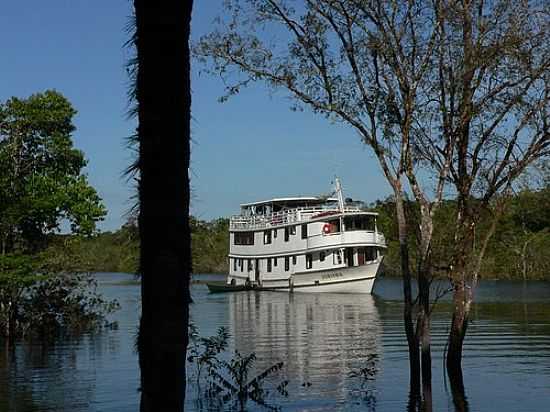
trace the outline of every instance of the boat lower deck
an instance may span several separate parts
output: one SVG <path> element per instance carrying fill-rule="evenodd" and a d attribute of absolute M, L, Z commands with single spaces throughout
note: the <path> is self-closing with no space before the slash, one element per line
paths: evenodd
<path fill-rule="evenodd" d="M 285 278 L 273 279 L 265 279 L 260 282 L 249 282 L 237 284 L 227 283 L 223 285 L 217 284 L 207 284 L 211 292 L 225 292 L 247 290 L 265 290 L 276 291 L 297 292 L 318 293 L 322 292 L 331 293 L 371 293 L 381 260 L 361 266 L 338 268 L 327 270 L 299 272 Z"/>

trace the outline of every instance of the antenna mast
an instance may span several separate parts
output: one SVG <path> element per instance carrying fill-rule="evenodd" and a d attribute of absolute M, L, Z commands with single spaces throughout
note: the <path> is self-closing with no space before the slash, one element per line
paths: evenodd
<path fill-rule="evenodd" d="M 336 175 L 335 180 L 335 185 L 336 193 L 338 200 L 340 211 L 343 212 L 344 210 L 344 201 L 342 189 L 340 181 L 338 177 Z"/>

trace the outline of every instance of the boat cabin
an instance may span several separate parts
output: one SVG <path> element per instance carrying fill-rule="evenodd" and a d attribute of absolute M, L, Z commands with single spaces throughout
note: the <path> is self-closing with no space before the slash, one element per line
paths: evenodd
<path fill-rule="evenodd" d="M 241 216 L 263 216 L 270 215 L 274 213 L 297 209 L 311 209 L 320 208 L 321 206 L 328 207 L 332 206 L 337 207 L 338 203 L 338 199 L 334 198 L 318 197 L 309 196 L 311 197 L 298 197 L 276 198 L 268 200 L 256 202 L 241 204 Z"/>

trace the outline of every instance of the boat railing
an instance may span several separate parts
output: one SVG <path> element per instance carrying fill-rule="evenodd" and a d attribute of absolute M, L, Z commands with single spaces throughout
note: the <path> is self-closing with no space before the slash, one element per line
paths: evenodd
<path fill-rule="evenodd" d="M 328 233 L 321 233 L 310 235 L 308 237 L 308 241 L 314 246 L 322 245 L 324 243 L 334 242 L 339 243 L 344 242 L 345 239 L 353 241 L 361 240 L 376 243 L 374 244 L 385 246 L 386 244 L 385 236 L 381 233 L 374 230 L 355 230 L 353 231 L 336 231 Z"/>
<path fill-rule="evenodd" d="M 312 207 L 296 208 L 276 212 L 264 215 L 253 215 L 249 216 L 237 215 L 231 217 L 230 222 L 231 229 L 237 229 L 250 230 L 280 226 L 296 223 L 297 224 L 306 222 L 314 218 L 324 216 L 328 216 L 339 213 L 339 209 L 323 207 Z M 346 207 L 343 212 L 361 212 L 361 209 L 357 207 Z"/>

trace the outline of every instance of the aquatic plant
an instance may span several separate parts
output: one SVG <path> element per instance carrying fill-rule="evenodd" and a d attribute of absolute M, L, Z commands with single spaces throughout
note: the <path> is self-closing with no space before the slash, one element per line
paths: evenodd
<path fill-rule="evenodd" d="M 284 362 L 278 362 L 265 369 L 260 373 L 255 374 L 256 353 L 246 355 L 236 351 L 229 361 L 221 358 L 227 348 L 230 335 L 226 327 L 219 327 L 215 335 L 208 337 L 200 337 L 197 326 L 191 323 L 189 327 L 190 344 L 188 348 L 188 362 L 195 365 L 195 372 L 190 381 L 195 383 L 198 392 L 197 396 L 199 404 L 199 409 L 203 409 L 202 403 L 205 399 L 208 408 L 222 409 L 228 407 L 242 411 L 246 410 L 246 406 L 249 400 L 269 410 L 279 410 L 277 406 L 269 404 L 266 399 L 270 392 L 266 387 L 266 384 L 272 376 L 283 368 Z M 283 380 L 276 385 L 275 390 L 284 397 L 288 395 L 287 388 L 288 380 Z"/>
<path fill-rule="evenodd" d="M 209 376 L 212 370 L 220 369 L 221 365 L 218 355 L 225 351 L 227 348 L 230 335 L 226 327 L 222 327 L 218 328 L 216 335 L 208 337 L 200 337 L 198 330 L 195 324 L 191 322 L 189 326 L 189 343 L 187 361 L 191 364 L 195 364 L 195 382 L 198 388 L 200 388 L 202 372 L 206 367 Z"/>
<path fill-rule="evenodd" d="M 352 395 L 357 396 L 368 412 L 369 411 L 376 411 L 376 393 L 374 388 L 369 383 L 375 379 L 379 369 L 377 365 L 378 361 L 378 354 L 368 354 L 362 367 L 353 370 L 348 373 L 348 377 L 359 384 L 356 390 L 352 391 Z"/>
<path fill-rule="evenodd" d="M 269 376 L 282 369 L 284 362 L 279 362 L 272 365 L 259 374 L 251 378 L 250 373 L 256 360 L 255 352 L 245 356 L 236 351 L 234 357 L 229 361 L 221 361 L 222 370 L 212 369 L 210 375 L 212 379 L 209 384 L 208 396 L 220 399 L 224 404 L 231 400 L 235 401 L 240 410 L 244 410 L 248 399 L 260 405 L 272 410 L 277 410 L 277 408 L 266 403 L 265 399 L 269 392 L 264 387 L 264 383 Z M 285 397 L 287 393 L 286 388 L 289 381 L 283 380 L 275 389 Z"/>

